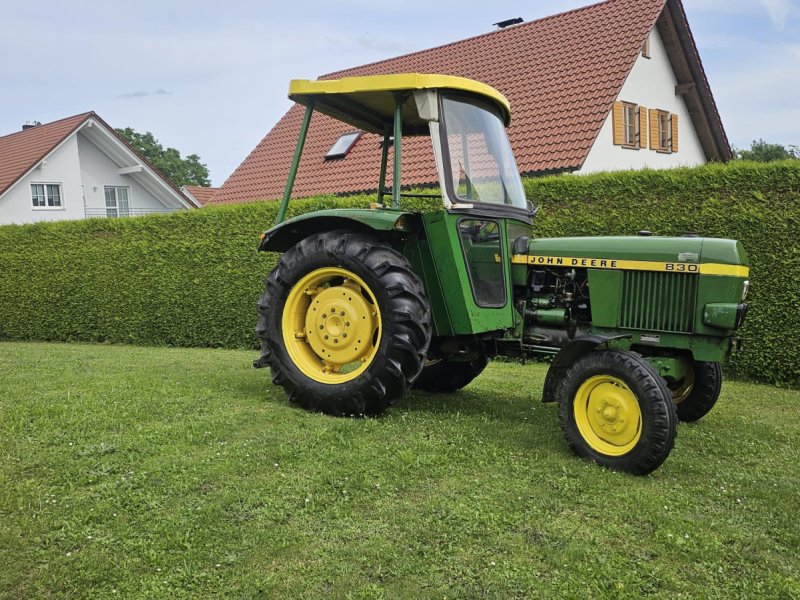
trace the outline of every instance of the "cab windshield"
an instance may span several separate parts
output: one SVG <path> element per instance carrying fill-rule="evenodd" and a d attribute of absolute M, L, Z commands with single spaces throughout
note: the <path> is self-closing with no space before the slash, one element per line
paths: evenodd
<path fill-rule="evenodd" d="M 443 122 L 445 132 L 443 150 L 447 191 L 452 197 L 464 202 L 476 202 L 509 205 L 524 209 L 527 205 L 520 177 L 502 120 L 493 105 L 476 100 L 450 96 L 443 96 L 442 101 Z"/>

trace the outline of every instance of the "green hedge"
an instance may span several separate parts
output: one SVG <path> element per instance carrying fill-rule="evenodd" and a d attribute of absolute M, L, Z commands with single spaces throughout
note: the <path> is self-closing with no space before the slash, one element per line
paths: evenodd
<path fill-rule="evenodd" d="M 130 219 L 94 220 L 0 227 L 0 338 L 129 343 L 133 344 L 220 347 L 254 347 L 255 304 L 264 278 L 274 264 L 275 256 L 256 252 L 259 232 L 274 223 L 276 202 L 265 202 Z M 527 194 L 542 207 L 534 228 L 537 236 L 632 234 L 643 228 L 663 235 L 687 233 L 742 239 L 752 259 L 751 313 L 742 333 L 749 341 L 733 365 L 744 376 L 795 384 L 800 382 L 800 360 L 793 346 L 800 338 L 800 293 L 796 282 L 800 269 L 800 161 L 766 164 L 734 163 L 668 171 L 623 172 L 585 176 L 559 176 L 526 180 Z M 323 197 L 291 203 L 291 214 L 336 206 L 367 206 L 371 196 L 344 198 Z"/>

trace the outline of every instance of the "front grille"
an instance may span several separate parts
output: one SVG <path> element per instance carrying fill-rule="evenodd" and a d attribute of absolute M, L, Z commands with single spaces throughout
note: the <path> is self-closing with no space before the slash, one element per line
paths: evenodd
<path fill-rule="evenodd" d="M 626 271 L 623 275 L 622 303 L 620 325 L 624 328 L 666 332 L 689 333 L 693 332 L 698 275 L 694 274 L 670 273 L 639 271 Z"/>

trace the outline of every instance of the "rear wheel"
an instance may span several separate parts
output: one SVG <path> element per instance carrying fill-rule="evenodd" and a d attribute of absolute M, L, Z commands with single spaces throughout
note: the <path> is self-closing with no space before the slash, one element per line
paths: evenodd
<path fill-rule="evenodd" d="M 390 247 L 366 235 L 337 231 L 310 236 L 283 254 L 266 280 L 265 290 L 259 302 L 260 317 L 256 332 L 262 340 L 262 362 L 270 365 L 274 382 L 283 387 L 290 401 L 304 408 L 334 415 L 378 415 L 401 398 L 421 369 L 430 338 L 430 309 L 421 283 L 404 257 Z"/>
<path fill-rule="evenodd" d="M 567 371 L 559 393 L 559 421 L 568 441 L 577 454 L 604 466 L 638 475 L 648 474 L 662 464 L 669 454 L 674 444 L 677 420 L 674 403 L 665 382 L 654 369 L 637 354 L 615 350 L 593 352 L 578 359 Z"/>
<path fill-rule="evenodd" d="M 413 385 L 414 389 L 418 389 L 433 393 L 447 393 L 456 391 L 466 386 L 484 370 L 488 363 L 488 357 L 483 355 L 470 361 L 459 361 L 437 360 L 426 364 L 421 373 Z"/>
<path fill-rule="evenodd" d="M 693 422 L 698 420 L 709 413 L 719 398 L 723 378 L 721 364 L 714 362 L 693 362 L 687 370 L 686 375 L 683 379 L 669 384 L 673 400 L 677 407 L 677 414 L 680 421 L 687 422 Z"/>

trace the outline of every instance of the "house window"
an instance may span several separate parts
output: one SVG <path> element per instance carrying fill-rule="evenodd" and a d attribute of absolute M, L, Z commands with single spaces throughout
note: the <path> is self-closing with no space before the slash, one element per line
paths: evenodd
<path fill-rule="evenodd" d="M 31 183 L 32 205 L 34 209 L 63 209 L 62 203 L 61 184 Z"/>
<path fill-rule="evenodd" d="M 362 131 L 353 131 L 341 135 L 325 156 L 326 160 L 346 157 L 349 152 L 363 133 Z"/>
<path fill-rule="evenodd" d="M 650 43 L 649 34 L 647 38 L 646 38 L 642 47 L 641 53 L 644 58 L 651 58 L 650 47 Z"/>
<path fill-rule="evenodd" d="M 671 146 L 670 139 L 670 117 L 669 113 L 662 111 L 658 111 L 658 151 L 669 151 Z"/>
<path fill-rule="evenodd" d="M 632 149 L 638 149 L 647 145 L 644 142 L 647 130 L 646 109 L 633 103 L 618 101 L 614 103 L 613 112 L 613 144 Z"/>
<path fill-rule="evenodd" d="M 636 105 L 624 103 L 623 108 L 623 145 L 638 147 L 639 128 L 638 125 L 638 108 Z"/>
<path fill-rule="evenodd" d="M 117 187 L 107 186 L 104 188 L 105 194 L 106 216 L 110 218 L 122 217 L 130 215 L 129 202 L 129 187 Z"/>
<path fill-rule="evenodd" d="M 650 139 L 650 148 L 659 152 L 666 153 L 675 153 L 679 151 L 678 138 L 678 116 L 667 111 L 654 109 L 649 111 Z"/>

